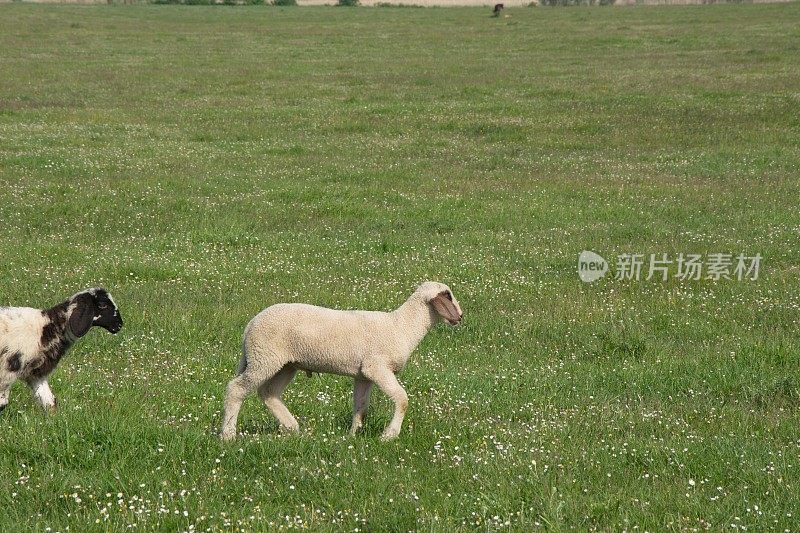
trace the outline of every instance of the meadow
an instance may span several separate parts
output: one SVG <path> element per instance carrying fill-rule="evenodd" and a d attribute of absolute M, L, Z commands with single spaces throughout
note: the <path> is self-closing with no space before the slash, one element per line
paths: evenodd
<path fill-rule="evenodd" d="M 800 61 L 800 3 L 787 4 L 626 8 L 506 9 L 507 18 L 489 19 L 487 8 L 442 9 L 0 5 L 0 305 L 50 306 L 91 285 L 109 288 L 127 323 L 116 337 L 95 329 L 68 354 L 50 380 L 60 411 L 47 417 L 18 382 L 0 419 L 0 531 L 272 531 L 305 527 L 320 531 L 601 530 L 795 530 L 800 516 Z M 449 283 L 466 313 L 462 325 L 431 330 L 400 376 L 411 401 L 399 440 L 378 441 L 393 409 L 386 397 L 375 391 L 364 431 L 350 438 L 351 381 L 334 375 L 298 376 L 284 395 L 302 430 L 286 436 L 255 396 L 244 402 L 237 441 L 225 445 L 217 439 L 224 389 L 237 364 L 242 330 L 251 317 L 272 302 L 299 301 L 340 308 L 393 310 L 426 278 Z M 613 263 L 619 254 L 762 254 L 757 280 L 578 280 L 577 257 L 582 250 L 593 250 Z"/>

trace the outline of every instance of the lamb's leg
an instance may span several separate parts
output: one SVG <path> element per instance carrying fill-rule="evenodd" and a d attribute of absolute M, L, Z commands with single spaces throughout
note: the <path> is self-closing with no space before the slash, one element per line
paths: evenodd
<path fill-rule="evenodd" d="M 235 439 L 236 434 L 236 426 L 239 412 L 243 401 L 246 396 L 255 389 L 255 384 L 246 373 L 237 376 L 228 383 L 224 405 L 224 412 L 222 425 L 220 435 L 222 439 L 226 441 Z"/>
<path fill-rule="evenodd" d="M 286 365 L 276 375 L 259 387 L 258 393 L 264 403 L 278 420 L 283 430 L 290 431 L 299 431 L 299 425 L 297 421 L 282 401 L 281 396 L 284 390 L 295 376 L 297 369 Z"/>
<path fill-rule="evenodd" d="M 353 404 L 354 408 L 352 424 L 350 433 L 354 434 L 363 426 L 363 422 L 368 408 L 370 394 L 373 383 L 366 379 L 357 376 L 354 381 L 354 389 Z"/>
<path fill-rule="evenodd" d="M 0 413 L 5 409 L 9 402 L 10 390 L 11 384 L 7 385 L 3 383 L 0 383 Z"/>
<path fill-rule="evenodd" d="M 392 399 L 395 404 L 395 410 L 393 418 L 382 434 L 381 440 L 386 441 L 396 438 L 399 434 L 408 405 L 408 398 L 406 393 L 391 370 L 387 368 L 373 368 L 371 369 L 364 369 L 365 376 L 376 384 L 388 396 Z"/>
<path fill-rule="evenodd" d="M 30 381 L 28 383 L 36 399 L 45 410 L 50 413 L 55 413 L 56 409 L 56 400 L 50 388 L 46 378 L 42 379 Z"/>
<path fill-rule="evenodd" d="M 17 379 L 17 375 L 12 373 L 7 373 L 0 371 L 0 411 L 3 411 L 8 404 L 9 403 L 10 391 L 13 384 Z M 0 364 L 2 364 L 1 360 Z"/>

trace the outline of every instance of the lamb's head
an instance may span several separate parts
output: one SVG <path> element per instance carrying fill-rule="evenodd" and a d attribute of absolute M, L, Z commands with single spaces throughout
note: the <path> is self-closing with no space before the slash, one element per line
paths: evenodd
<path fill-rule="evenodd" d="M 462 318 L 463 314 L 459 304 L 451 290 L 447 285 L 441 283 L 428 281 L 421 284 L 418 288 L 416 292 L 423 300 L 427 304 L 432 308 L 436 315 L 451 325 L 456 325 Z"/>
<path fill-rule="evenodd" d="M 91 288 L 78 293 L 69 300 L 69 317 L 68 321 L 69 329 L 75 337 L 83 337 L 92 326 L 99 326 L 114 334 L 122 329 L 123 323 L 121 315 L 111 295 L 104 288 Z"/>

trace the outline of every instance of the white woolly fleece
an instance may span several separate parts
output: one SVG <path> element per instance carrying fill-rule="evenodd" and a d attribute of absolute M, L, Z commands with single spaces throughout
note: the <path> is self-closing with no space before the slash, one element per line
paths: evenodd
<path fill-rule="evenodd" d="M 256 388 L 264 401 L 285 429 L 297 429 L 297 423 L 280 400 L 280 395 L 298 370 L 339 374 L 355 378 L 353 432 L 361 426 L 371 385 L 375 383 L 396 402 L 395 418 L 384 434 L 384 438 L 392 438 L 399 433 L 408 398 L 394 375 L 402 369 L 413 351 L 431 328 L 442 318 L 453 325 L 461 319 L 462 313 L 459 304 L 446 284 L 425 281 L 398 310 L 390 312 L 334 310 L 306 304 L 276 304 L 264 310 L 251 320 L 245 330 L 243 341 L 243 353 L 237 376 L 229 383 L 221 435 L 225 439 L 233 438 L 239 409 L 244 396 Z"/>

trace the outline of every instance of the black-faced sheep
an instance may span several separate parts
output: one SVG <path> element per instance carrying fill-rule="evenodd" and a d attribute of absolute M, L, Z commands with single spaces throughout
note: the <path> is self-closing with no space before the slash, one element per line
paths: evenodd
<path fill-rule="evenodd" d="M 117 333 L 123 325 L 122 317 L 110 294 L 103 288 L 91 288 L 78 293 L 67 300 L 49 309 L 39 309 L 24 307 L 0 307 L 0 412 L 8 403 L 11 386 L 18 379 L 23 379 L 31 388 L 37 400 L 46 410 L 54 411 L 57 403 L 46 379 L 75 341 L 86 334 L 92 326 L 99 326 L 113 333 Z"/>

